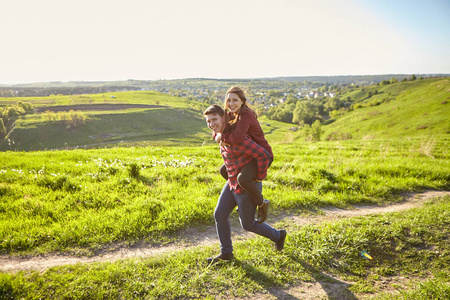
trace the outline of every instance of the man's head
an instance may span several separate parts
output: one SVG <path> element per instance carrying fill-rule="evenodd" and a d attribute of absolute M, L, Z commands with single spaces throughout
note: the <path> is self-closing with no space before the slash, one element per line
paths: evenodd
<path fill-rule="evenodd" d="M 207 123 L 208 127 L 215 133 L 222 133 L 225 128 L 226 124 L 225 114 L 224 110 L 221 106 L 214 104 L 213 104 L 206 109 L 203 114 Z"/>

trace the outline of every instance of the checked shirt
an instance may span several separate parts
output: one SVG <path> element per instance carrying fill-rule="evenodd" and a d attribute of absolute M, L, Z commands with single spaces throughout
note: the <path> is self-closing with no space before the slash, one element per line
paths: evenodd
<path fill-rule="evenodd" d="M 267 174 L 267 170 L 269 165 L 269 157 L 266 150 L 253 141 L 247 136 L 240 144 L 227 146 L 221 146 L 220 149 L 221 154 L 224 160 L 228 175 L 228 182 L 230 189 L 238 194 L 243 193 L 243 188 L 239 186 L 237 179 L 238 175 L 244 166 L 254 159 L 256 159 L 257 163 L 258 174 L 256 180 L 260 181 L 264 180 Z"/>

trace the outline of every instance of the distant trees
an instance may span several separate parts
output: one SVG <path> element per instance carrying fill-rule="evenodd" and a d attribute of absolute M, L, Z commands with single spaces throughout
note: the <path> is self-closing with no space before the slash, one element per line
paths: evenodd
<path fill-rule="evenodd" d="M 316 120 L 320 118 L 318 115 L 319 110 L 316 104 L 315 104 L 311 101 L 298 101 L 295 108 L 293 113 L 293 117 L 291 121 L 293 123 L 299 123 L 302 121 L 306 124 L 311 124 Z"/>
<path fill-rule="evenodd" d="M 292 123 L 293 113 L 295 106 L 294 104 L 288 104 L 286 105 L 274 106 L 269 109 L 268 114 L 269 119 L 276 120 L 289 123 Z"/>
<path fill-rule="evenodd" d="M 27 102 L 18 102 L 16 105 L 8 106 L 4 108 L 0 108 L 0 141 L 8 139 L 10 134 L 14 128 L 14 121 L 18 116 L 27 114 L 33 110 L 32 104 Z"/>
<path fill-rule="evenodd" d="M 79 127 L 81 125 L 85 124 L 88 118 L 87 115 L 80 111 L 77 111 L 71 110 L 67 112 L 60 112 L 56 113 L 52 111 L 48 110 L 49 111 L 45 111 L 42 115 L 42 118 L 46 119 L 49 122 L 54 122 L 61 121 L 66 125 L 68 129 Z"/>
<path fill-rule="evenodd" d="M 70 87 L 0 87 L 0 97 L 20 97 L 43 96 L 47 96 L 60 94 L 63 95 L 87 94 L 100 93 L 123 91 L 141 90 L 141 87 L 133 86 L 118 86 L 114 85 L 108 86 L 87 86 L 87 83 L 86 86 Z"/>
<path fill-rule="evenodd" d="M 308 99 L 300 99 L 290 100 L 288 96 L 288 100 L 283 104 L 271 107 L 267 113 L 267 116 L 271 119 L 291 123 L 300 124 L 312 124 L 317 120 L 323 121 L 323 116 L 330 115 L 330 112 L 337 111 L 345 106 L 345 103 L 336 97 L 321 97 L 314 99 L 306 100 Z"/>
<path fill-rule="evenodd" d="M 268 96 L 271 97 L 283 97 L 283 95 L 284 95 L 282 91 L 272 90 L 271 89 L 268 93 Z"/>
<path fill-rule="evenodd" d="M 323 132 L 321 122 L 318 120 L 316 120 L 311 126 L 307 124 L 304 125 L 303 130 L 303 134 L 307 140 L 314 141 L 319 141 L 321 140 L 321 136 Z"/>

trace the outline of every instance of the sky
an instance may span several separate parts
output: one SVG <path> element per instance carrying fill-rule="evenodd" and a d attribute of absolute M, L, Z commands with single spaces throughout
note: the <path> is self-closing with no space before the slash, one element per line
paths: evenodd
<path fill-rule="evenodd" d="M 55 81 L 83 81 L 148 80 L 190 78 L 259 78 L 263 77 L 402 74 L 425 74 L 450 73 L 450 0 L 269 0 L 129 0 L 125 1 L 105 0 L 16 0 L 3 2 L 0 20 L 0 84 L 8 84 Z"/>

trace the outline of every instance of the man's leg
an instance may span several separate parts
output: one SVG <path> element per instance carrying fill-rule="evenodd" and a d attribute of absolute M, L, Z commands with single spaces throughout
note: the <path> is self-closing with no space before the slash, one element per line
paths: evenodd
<path fill-rule="evenodd" d="M 216 222 L 216 228 L 220 243 L 221 251 L 222 254 L 232 254 L 233 250 L 231 238 L 231 229 L 229 220 L 229 216 L 233 210 L 236 206 L 236 202 L 233 193 L 230 191 L 228 183 L 225 184 L 221 193 L 214 213 L 214 217 Z"/>
<path fill-rule="evenodd" d="M 249 194 L 246 190 L 242 192 L 244 193 L 240 194 L 233 193 L 239 208 L 239 215 L 242 228 L 246 230 L 268 238 L 274 242 L 276 242 L 280 240 L 281 235 L 280 231 L 270 226 L 265 223 L 260 224 L 254 220 L 257 205 L 252 201 L 251 202 Z M 262 188 L 262 184 L 261 181 L 256 183 L 261 192 Z"/>

